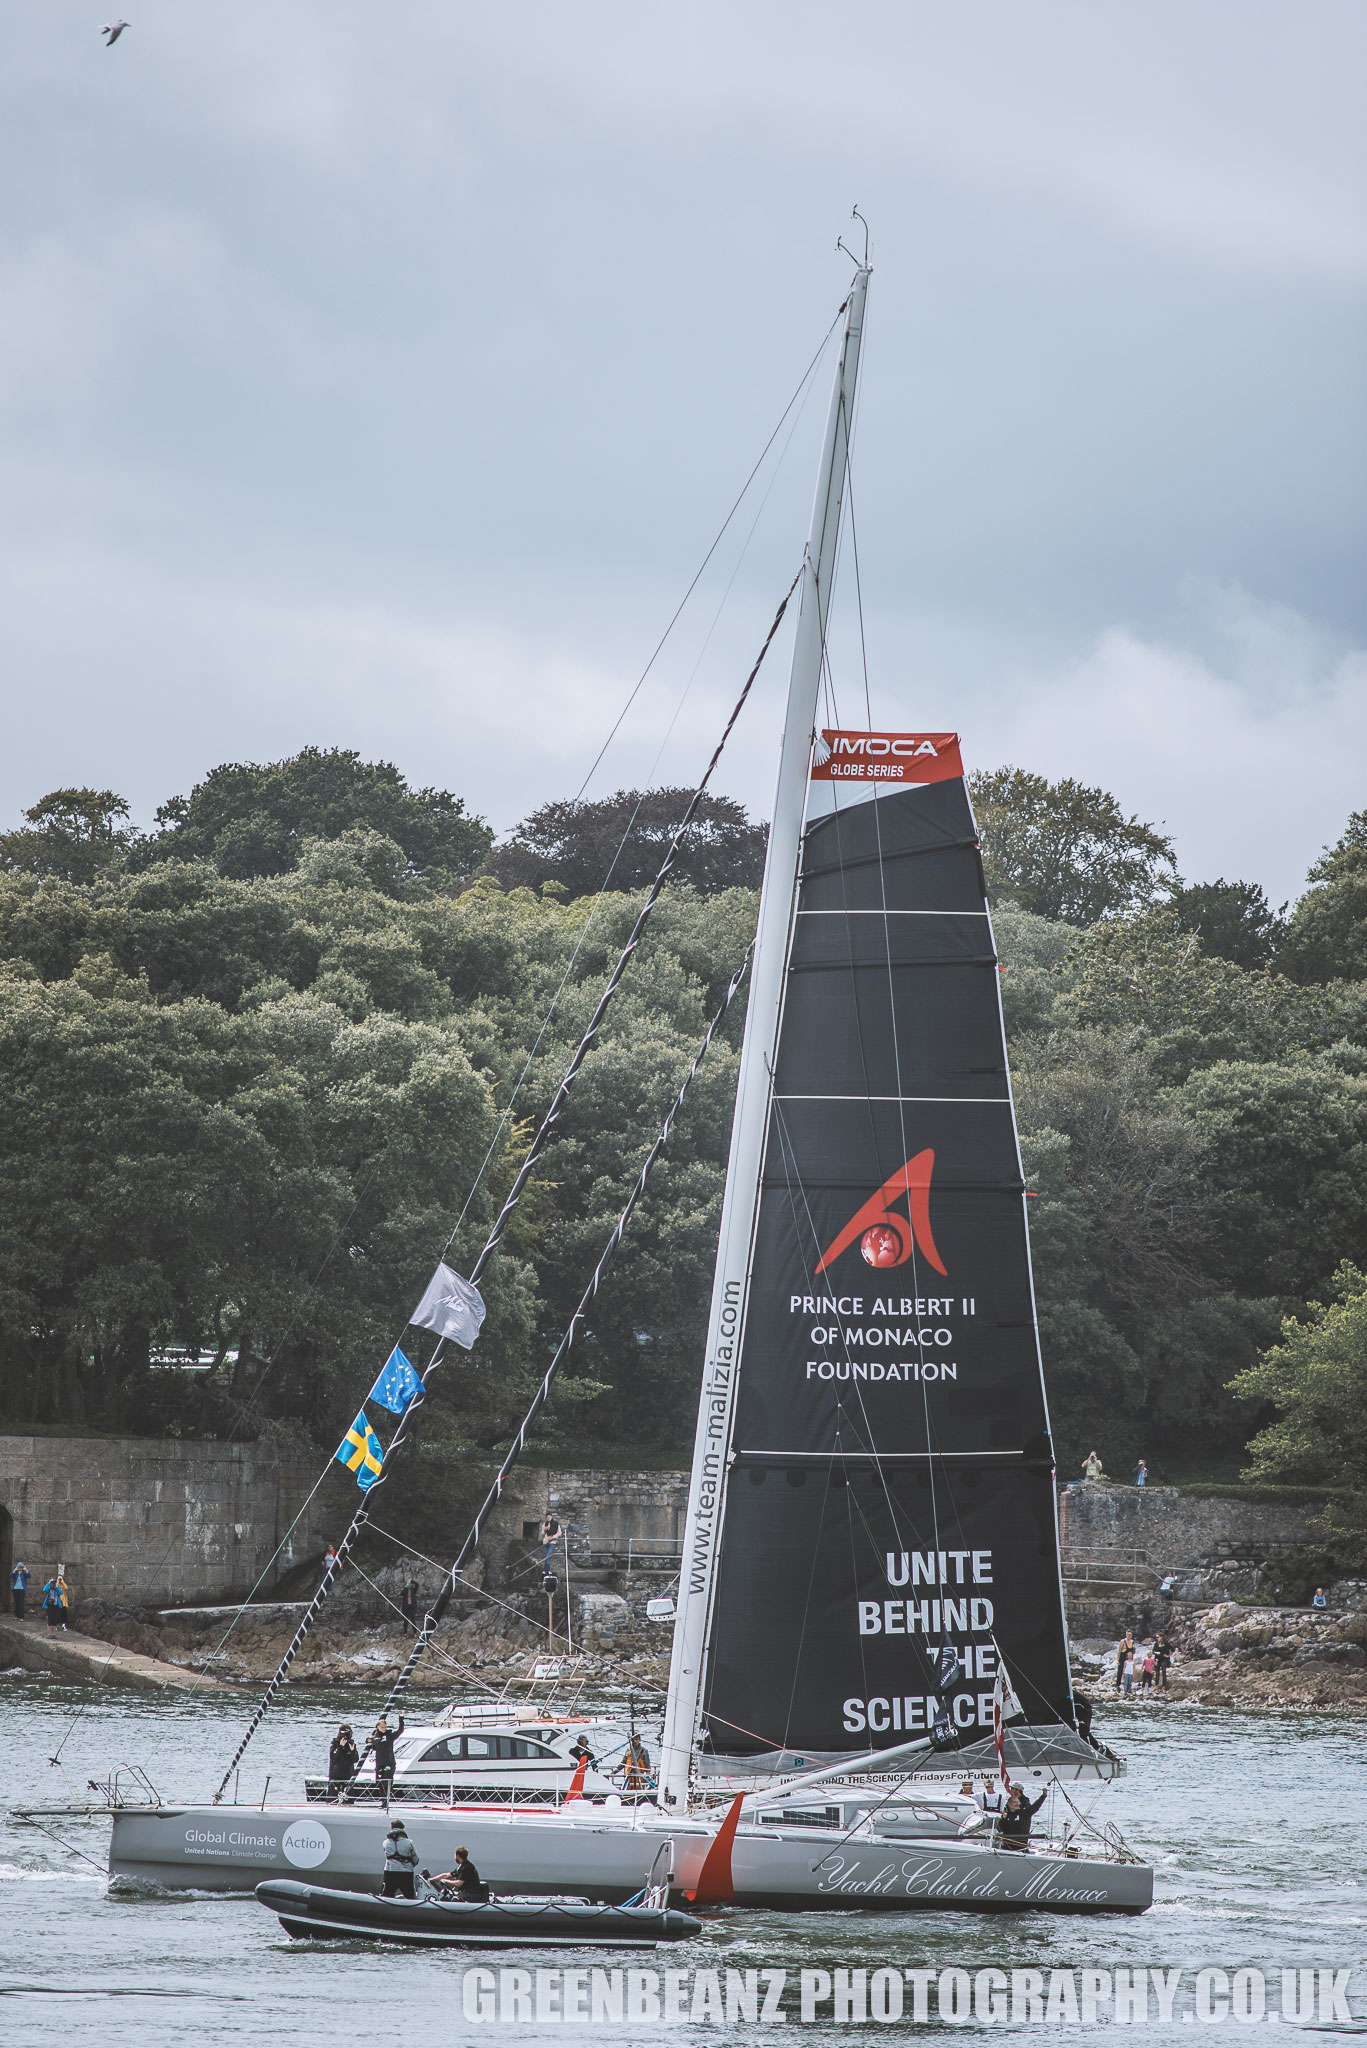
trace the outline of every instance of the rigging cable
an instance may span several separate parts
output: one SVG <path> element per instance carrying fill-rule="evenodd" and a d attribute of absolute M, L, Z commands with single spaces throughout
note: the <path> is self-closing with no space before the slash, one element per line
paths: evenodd
<path fill-rule="evenodd" d="M 530 1426 L 547 1399 L 556 1376 L 568 1356 L 607 1269 L 623 1237 L 625 1227 L 668 1140 L 686 1094 L 748 970 L 753 949 L 753 940 L 731 982 L 678 1089 L 662 1126 L 641 1167 L 602 1254 L 563 1335 L 540 1386 L 434 1602 L 427 1614 L 408 1658 L 385 1703 L 384 1712 L 394 1711 L 448 1607 L 469 1556 L 479 1543 L 484 1520 L 500 1498 L 505 1481 L 526 1446 Z"/>
<path fill-rule="evenodd" d="M 536 1164 L 557 1125 L 569 1095 L 596 1038 L 672 870 L 682 839 L 690 826 L 805 569 L 805 558 L 779 607 L 710 760 L 676 832 L 587 1027 L 576 1048 L 468 1278 L 475 1287 L 499 1243 Z M 357 1506 L 349 1526 L 325 1568 L 323 1578 L 253 1716 L 214 1798 L 218 1803 L 331 1591 L 336 1577 L 368 1519 L 368 1494 Z M 370 1492 L 385 1483 L 392 1458 L 409 1434 L 410 1424 L 424 1401 L 427 1383 L 443 1357 L 446 1340 L 440 1337 L 421 1376 L 422 1385 L 401 1417 Z M 748 955 L 727 993 L 728 1003 L 748 962 Z M 521 1431 L 509 1459 L 521 1449 Z M 401 1681 L 402 1686 L 415 1659 L 411 1658 Z"/>
<path fill-rule="evenodd" d="M 732 507 L 630 695 L 574 801 L 580 802 L 590 781 L 710 561 L 790 413 L 797 407 L 796 416 L 689 676 L 652 763 L 650 774 L 655 774 L 749 548 L 810 396 L 812 375 L 848 302 L 843 302 L 775 426 Z M 600 903 L 635 828 L 644 797 L 642 792 L 622 833 L 567 962 L 565 970 L 499 1120 L 446 1244 L 447 1252 L 457 1236 L 495 1152 L 590 931 Z"/>
<path fill-rule="evenodd" d="M 577 793 L 575 801 L 580 801 L 652 669 L 668 638 L 698 584 L 784 423 L 812 376 L 849 302 L 848 294 L 841 304 L 719 530 L 628 697 Z"/>

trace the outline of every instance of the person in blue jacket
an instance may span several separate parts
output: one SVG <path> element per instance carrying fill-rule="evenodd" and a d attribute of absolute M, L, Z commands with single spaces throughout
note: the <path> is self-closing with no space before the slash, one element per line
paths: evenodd
<path fill-rule="evenodd" d="M 18 1560 L 10 1573 L 13 1612 L 14 1617 L 22 1621 L 25 1617 L 25 1606 L 26 1594 L 31 1575 L 26 1563 Z"/>
<path fill-rule="evenodd" d="M 58 1573 L 44 1584 L 42 1596 L 42 1604 L 50 1632 L 60 1627 L 65 1631 L 67 1627 L 66 1616 L 67 1609 L 66 1582 L 59 1568 Z"/>

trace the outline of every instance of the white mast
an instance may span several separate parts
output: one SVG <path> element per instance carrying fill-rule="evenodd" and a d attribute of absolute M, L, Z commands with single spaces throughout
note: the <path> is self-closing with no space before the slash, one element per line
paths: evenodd
<path fill-rule="evenodd" d="M 813 508 L 776 789 L 764 873 L 718 1247 L 686 1521 L 659 1781 L 665 1801 L 685 1805 L 702 1692 L 708 1623 L 717 1564 L 751 1251 L 769 1110 L 770 1080 L 776 1055 L 812 745 L 838 540 L 869 268 L 859 266 L 852 284 Z"/>

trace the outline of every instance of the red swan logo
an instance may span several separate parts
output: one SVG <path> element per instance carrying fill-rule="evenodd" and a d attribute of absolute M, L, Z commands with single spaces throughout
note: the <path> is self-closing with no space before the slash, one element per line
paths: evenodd
<path fill-rule="evenodd" d="M 859 1237 L 861 1255 L 874 1268 L 895 1267 L 911 1257 L 913 1243 L 939 1274 L 948 1275 L 934 1242 L 929 1215 L 929 1192 L 935 1152 L 927 1148 L 906 1162 L 849 1220 L 828 1248 L 814 1270 L 819 1275 Z M 905 1194 L 907 1198 L 910 1221 L 888 1205 Z"/>

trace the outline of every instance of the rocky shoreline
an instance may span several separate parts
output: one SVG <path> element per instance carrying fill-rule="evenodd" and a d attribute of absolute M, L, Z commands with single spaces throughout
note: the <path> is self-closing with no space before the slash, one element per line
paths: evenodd
<path fill-rule="evenodd" d="M 1227 1599 L 1207 1609 L 1183 1611 L 1168 1627 L 1175 1652 L 1167 1693 L 1121 1695 L 1114 1690 L 1114 1642 L 1085 1638 L 1074 1643 L 1074 1675 L 1103 1713 L 1159 1711 L 1170 1701 L 1243 1708 L 1318 1710 L 1367 1709 L 1367 1612 L 1250 1607 Z M 245 1686 L 270 1679 L 293 1634 L 300 1609 L 279 1603 L 247 1608 L 236 1620 L 231 1610 L 155 1615 L 83 1602 L 73 1619 L 85 1633 L 186 1669 Z M 466 1696 L 532 1679 L 538 1662 L 567 1655 L 563 1638 L 548 1648 L 546 1630 L 510 1606 L 470 1604 L 443 1624 L 423 1668 L 423 1682 Z M 306 1642 L 290 1673 L 294 1685 L 382 1688 L 398 1675 L 413 1639 L 400 1620 L 368 1616 L 364 1598 L 340 1599 Z M 670 1629 L 637 1616 L 618 1602 L 609 1616 L 581 1607 L 572 1669 L 574 1678 L 596 1688 L 662 1692 L 667 1678 Z"/>
<path fill-rule="evenodd" d="M 1209 1608 L 1186 1612 L 1167 1630 L 1175 1652 L 1166 1699 L 1223 1707 L 1320 1710 L 1367 1709 L 1367 1612 L 1255 1607 L 1225 1600 Z M 1114 1687 L 1115 1645 L 1091 1639 L 1074 1644 L 1074 1672 L 1104 1712 L 1160 1710 L 1165 1702 L 1162 1692 L 1121 1694 Z"/>

